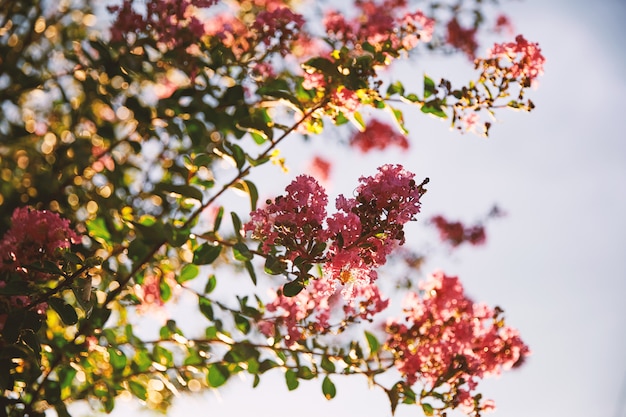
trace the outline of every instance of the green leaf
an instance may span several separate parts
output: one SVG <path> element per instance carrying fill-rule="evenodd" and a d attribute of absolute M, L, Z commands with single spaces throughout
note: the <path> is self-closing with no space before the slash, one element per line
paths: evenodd
<path fill-rule="evenodd" d="M 251 328 L 250 322 L 244 317 L 238 314 L 237 313 L 234 317 L 235 322 L 237 329 L 238 329 L 244 334 L 248 334 Z"/>
<path fill-rule="evenodd" d="M 92 297 L 92 283 L 91 278 L 92 277 L 88 276 L 84 278 L 79 278 L 74 281 L 71 287 L 75 297 L 83 311 L 84 311 L 87 318 L 90 316 L 96 301 L 95 297 Z"/>
<path fill-rule="evenodd" d="M 124 353 L 118 349 L 117 349 L 111 347 L 107 349 L 109 356 L 109 361 L 114 369 L 118 371 L 124 369 L 127 363 L 127 359 Z"/>
<path fill-rule="evenodd" d="M 306 380 L 310 380 L 314 378 L 316 376 L 308 366 L 303 366 L 303 365 L 299 367 L 297 374 L 298 378 Z"/>
<path fill-rule="evenodd" d="M 335 397 L 336 395 L 336 388 L 334 384 L 327 375 L 323 380 L 322 387 L 322 391 L 326 399 L 329 400 Z"/>
<path fill-rule="evenodd" d="M 399 81 L 396 82 L 392 84 L 390 84 L 387 90 L 387 95 L 388 97 L 396 94 L 403 96 L 405 91 L 403 84 Z"/>
<path fill-rule="evenodd" d="M 170 299 L 172 295 L 172 291 L 170 286 L 165 279 L 161 279 L 159 283 L 160 297 L 162 301 L 166 302 Z"/>
<path fill-rule="evenodd" d="M 199 297 L 199 307 L 200 311 L 205 317 L 211 321 L 215 320 L 214 319 L 214 312 L 212 306 L 212 304 L 210 300 L 204 297 Z"/>
<path fill-rule="evenodd" d="M 218 231 L 218 230 L 221 225 L 221 224 L 223 217 L 224 210 L 223 206 L 220 206 L 216 215 L 216 217 L 214 221 L 214 224 L 213 231 Z"/>
<path fill-rule="evenodd" d="M 203 198 L 203 193 L 197 188 L 193 186 L 189 185 L 178 185 L 172 184 L 160 183 L 155 186 L 155 191 L 177 194 L 183 197 L 190 198 L 197 200 L 202 202 Z"/>
<path fill-rule="evenodd" d="M 133 361 L 136 366 L 138 372 L 144 372 L 149 369 L 152 365 L 152 359 L 148 353 L 145 349 L 141 349 L 136 352 L 133 358 Z"/>
<path fill-rule="evenodd" d="M 242 223 L 240 219 L 236 213 L 235 212 L 231 212 L 231 217 L 235 234 L 238 240 L 241 241 L 242 239 L 242 233 L 241 235 L 242 227 Z"/>
<path fill-rule="evenodd" d="M 236 144 L 228 142 L 225 142 L 225 146 L 229 149 L 238 169 L 242 168 L 246 161 L 246 155 L 242 148 Z"/>
<path fill-rule="evenodd" d="M 399 128 L 402 132 L 405 135 L 409 133 L 404 124 L 404 119 L 402 111 L 390 107 L 390 108 Z"/>
<path fill-rule="evenodd" d="M 217 363 L 219 364 L 214 364 L 209 367 L 209 373 L 208 371 L 207 381 L 210 386 L 216 388 L 221 386 L 225 384 L 230 375 L 229 371 L 224 365 Z"/>
<path fill-rule="evenodd" d="M 437 92 L 434 81 L 426 75 L 424 75 L 424 99 L 428 98 L 429 97 Z"/>
<path fill-rule="evenodd" d="M 169 367 L 173 366 L 173 353 L 168 350 L 162 347 L 163 346 L 156 345 L 153 350 L 154 361 L 164 366 L 169 368 Z"/>
<path fill-rule="evenodd" d="M 129 380 L 128 382 L 129 388 L 133 395 L 134 395 L 141 400 L 144 401 L 147 399 L 147 390 L 145 386 L 138 382 L 133 380 Z"/>
<path fill-rule="evenodd" d="M 239 261 L 244 262 L 253 259 L 254 256 L 245 243 L 241 242 L 237 242 L 233 247 L 233 254 L 235 259 Z"/>
<path fill-rule="evenodd" d="M 30 331 L 24 331 L 21 334 L 21 338 L 22 340 L 35 354 L 39 355 L 41 351 L 41 346 L 39 340 L 37 336 L 34 332 Z"/>
<path fill-rule="evenodd" d="M 422 403 L 421 405 L 425 415 L 428 416 L 433 416 L 434 414 L 434 410 L 432 406 L 430 404 L 426 403 Z"/>
<path fill-rule="evenodd" d="M 78 317 L 76 312 L 74 308 L 68 304 L 62 299 L 58 297 L 52 297 L 48 299 L 48 303 L 61 318 L 63 322 L 67 325 L 72 325 L 78 323 Z"/>
<path fill-rule="evenodd" d="M 238 121 L 237 128 L 252 133 L 256 134 L 262 137 L 265 141 L 273 139 L 273 131 L 271 119 L 264 110 L 255 113 L 248 117 L 245 117 Z"/>
<path fill-rule="evenodd" d="M 92 220 L 88 220 L 86 223 L 89 235 L 101 242 L 110 242 L 111 236 L 106 226 L 105 219 L 101 217 L 97 217 Z"/>
<path fill-rule="evenodd" d="M 254 285 L 258 284 L 257 283 L 257 279 L 255 270 L 253 265 L 250 261 L 246 261 L 244 265 Z"/>
<path fill-rule="evenodd" d="M 208 280 L 207 284 L 206 284 L 204 292 L 207 294 L 211 293 L 215 288 L 216 286 L 216 279 L 215 275 L 211 275 Z"/>
<path fill-rule="evenodd" d="M 301 280 L 297 279 L 288 283 L 283 286 L 283 294 L 287 297 L 291 297 L 295 296 L 301 292 L 304 288 L 304 286 Z"/>
<path fill-rule="evenodd" d="M 204 243 L 195 250 L 194 253 L 193 263 L 197 265 L 204 265 L 213 263 L 219 256 L 222 249 L 222 245 L 214 245 L 210 243 Z"/>
<path fill-rule="evenodd" d="M 289 391 L 292 391 L 296 389 L 299 385 L 299 381 L 298 381 L 296 372 L 291 369 L 288 369 L 285 373 L 285 378 L 287 386 Z"/>
<path fill-rule="evenodd" d="M 181 284 L 185 282 L 193 279 L 197 277 L 199 273 L 199 268 L 197 265 L 193 264 L 186 264 L 182 269 L 180 273 L 177 278 L 177 282 Z"/>
<path fill-rule="evenodd" d="M 442 110 L 440 101 L 437 99 L 435 99 L 430 101 L 423 104 L 421 108 L 421 111 L 426 114 L 433 114 L 433 115 L 444 119 L 448 117 L 446 113 Z"/>
<path fill-rule="evenodd" d="M 337 64 L 325 58 L 316 57 L 309 59 L 305 64 L 304 62 L 303 67 L 307 67 L 311 68 L 316 69 L 327 75 L 336 76 L 340 74 L 337 68 Z"/>
<path fill-rule="evenodd" d="M 336 369 L 336 367 L 334 363 L 330 360 L 328 356 L 323 356 L 321 362 L 321 368 L 330 373 L 334 373 Z"/>
<path fill-rule="evenodd" d="M 377 339 L 372 333 L 365 331 L 365 334 L 370 351 L 370 356 L 373 355 L 379 351 L 380 347 L 380 345 Z"/>
<path fill-rule="evenodd" d="M 265 262 L 264 269 L 267 274 L 274 275 L 278 275 L 283 273 L 286 271 L 287 267 L 286 263 L 271 255 L 268 255 Z"/>

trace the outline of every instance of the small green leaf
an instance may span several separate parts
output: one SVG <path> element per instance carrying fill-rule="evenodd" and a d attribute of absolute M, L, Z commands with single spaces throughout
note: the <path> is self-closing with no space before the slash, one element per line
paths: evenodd
<path fill-rule="evenodd" d="M 72 325 L 78 323 L 78 317 L 76 312 L 74 308 L 68 304 L 62 299 L 58 297 L 52 297 L 48 299 L 48 303 L 61 318 L 66 325 Z"/>
<path fill-rule="evenodd" d="M 106 226 L 105 219 L 101 217 L 97 217 L 92 220 L 87 221 L 86 223 L 89 235 L 95 238 L 101 242 L 107 242 L 111 240 L 111 236 Z"/>
<path fill-rule="evenodd" d="M 242 233 L 241 235 L 242 227 L 242 223 L 240 219 L 236 213 L 235 212 L 231 212 L 231 217 L 235 234 L 238 240 L 241 241 L 242 239 Z"/>
<path fill-rule="evenodd" d="M 255 270 L 253 265 L 250 261 L 246 261 L 244 265 L 254 285 L 258 284 L 257 283 L 257 279 Z"/>
<path fill-rule="evenodd" d="M 124 353 L 118 349 L 112 348 L 111 347 L 107 349 L 109 356 L 109 361 L 115 370 L 119 371 L 125 368 L 127 361 L 127 359 Z"/>
<path fill-rule="evenodd" d="M 250 322 L 244 317 L 238 314 L 237 313 L 234 317 L 235 323 L 237 328 L 244 334 L 248 334 L 251 328 Z"/>
<path fill-rule="evenodd" d="M 433 416 L 434 414 L 434 410 L 432 406 L 430 404 L 426 403 L 423 403 L 421 404 L 425 415 L 428 416 Z"/>
<path fill-rule="evenodd" d="M 267 274 L 274 275 L 278 275 L 283 273 L 286 271 L 287 267 L 286 263 L 271 255 L 268 255 L 265 264 L 264 269 Z"/>
<path fill-rule="evenodd" d="M 424 99 L 428 98 L 429 97 L 437 92 L 436 89 L 434 81 L 426 75 L 424 75 Z"/>
<path fill-rule="evenodd" d="M 134 395 L 141 400 L 145 401 L 147 398 L 147 390 L 145 386 L 138 382 L 133 380 L 129 380 L 128 382 L 129 388 L 133 395 Z"/>
<path fill-rule="evenodd" d="M 245 243 L 241 242 L 237 242 L 233 247 L 233 255 L 236 260 L 243 262 L 251 260 L 254 256 Z"/>
<path fill-rule="evenodd" d="M 310 380 L 316 377 L 315 376 L 315 375 L 311 369 L 307 366 L 303 365 L 299 367 L 297 374 L 298 378 L 306 380 Z"/>
<path fill-rule="evenodd" d="M 327 356 L 323 356 L 321 362 L 321 368 L 330 373 L 334 373 L 336 369 L 336 367 L 334 363 Z"/>
<path fill-rule="evenodd" d="M 326 399 L 329 400 L 335 397 L 336 395 L 336 388 L 334 384 L 327 375 L 323 380 L 322 387 L 322 391 Z"/>
<path fill-rule="evenodd" d="M 220 364 L 212 364 L 209 368 L 207 379 L 208 384 L 212 387 L 216 388 L 221 386 L 225 384 L 230 375 L 230 373 L 224 365 Z"/>
<path fill-rule="evenodd" d="M 296 389 L 299 385 L 299 383 L 296 372 L 291 369 L 288 369 L 285 373 L 285 378 L 287 386 L 289 391 L 292 391 Z"/>
<path fill-rule="evenodd" d="M 283 286 L 283 294 L 287 297 L 291 297 L 295 296 L 301 292 L 304 288 L 304 286 L 301 280 L 297 279 L 288 283 Z"/>
<path fill-rule="evenodd" d="M 214 245 L 210 243 L 204 243 L 195 250 L 194 253 L 193 263 L 197 265 L 204 265 L 213 263 L 219 256 L 222 249 L 222 245 Z"/>
<path fill-rule="evenodd" d="M 173 353 L 168 350 L 162 347 L 163 346 L 156 345 L 153 350 L 154 361 L 164 366 L 169 367 L 173 366 Z"/>
<path fill-rule="evenodd" d="M 177 278 L 177 282 L 182 284 L 183 283 L 187 281 L 191 280 L 197 277 L 199 272 L 199 268 L 197 265 L 193 264 L 186 264 L 182 269 L 180 274 Z"/>
<path fill-rule="evenodd" d="M 396 82 L 392 84 L 390 84 L 387 90 L 387 95 L 388 97 L 396 94 L 403 96 L 405 91 L 403 84 L 399 81 Z"/>
<path fill-rule="evenodd" d="M 378 352 L 380 348 L 380 345 L 377 339 L 372 333 L 365 331 L 365 335 L 369 346 L 370 351 L 370 355 L 372 355 Z"/>
<path fill-rule="evenodd" d="M 214 319 L 214 312 L 213 310 L 211 301 L 208 299 L 203 297 L 199 297 L 199 308 L 201 312 L 205 317 L 211 321 L 215 320 Z"/>
<path fill-rule="evenodd" d="M 215 288 L 216 286 L 216 279 L 215 275 L 211 275 L 208 280 L 207 284 L 206 284 L 204 292 L 207 294 L 211 293 Z"/>
<path fill-rule="evenodd" d="M 213 231 L 217 232 L 221 224 L 223 218 L 224 210 L 223 206 L 220 206 L 220 207 L 218 210 L 214 223 Z"/>
<path fill-rule="evenodd" d="M 160 192 L 171 193 L 179 195 L 183 197 L 190 198 L 202 202 L 203 198 L 203 193 L 197 188 L 193 186 L 189 185 L 180 185 L 160 183 L 155 186 L 155 190 Z"/>

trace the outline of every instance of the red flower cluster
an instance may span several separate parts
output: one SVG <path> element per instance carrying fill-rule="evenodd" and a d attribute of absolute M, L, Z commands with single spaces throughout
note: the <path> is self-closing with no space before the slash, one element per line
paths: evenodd
<path fill-rule="evenodd" d="M 347 44 L 360 45 L 366 42 L 375 46 L 390 42 L 393 49 L 398 50 L 403 49 L 408 51 L 416 46 L 419 41 L 428 42 L 432 37 L 435 21 L 427 17 L 420 11 L 398 15 L 397 11 L 406 8 L 406 0 L 386 0 L 379 4 L 373 1 L 360 1 L 354 2 L 360 10 L 360 15 L 348 21 L 339 11 L 328 12 L 324 20 L 326 30 L 331 39 Z"/>
<path fill-rule="evenodd" d="M 453 247 L 457 247 L 466 241 L 472 245 L 480 245 L 485 243 L 486 237 L 484 227 L 480 224 L 469 227 L 465 227 L 461 222 L 450 222 L 442 216 L 438 215 L 433 217 L 430 221 L 436 226 L 439 231 L 441 240 L 448 243 Z"/>
<path fill-rule="evenodd" d="M 372 119 L 367 125 L 364 131 L 355 133 L 350 140 L 350 145 L 358 148 L 361 152 L 366 153 L 372 150 L 383 150 L 390 146 L 398 146 L 403 149 L 409 149 L 409 144 L 406 136 L 395 131 L 390 125 L 375 119 Z"/>
<path fill-rule="evenodd" d="M 355 198 L 338 197 L 336 203 L 337 213 L 327 218 L 326 213 L 327 196 L 324 190 L 311 176 L 300 176 L 286 188 L 287 194 L 279 197 L 265 208 L 259 209 L 251 213 L 251 219 L 243 230 L 252 232 L 252 237 L 263 241 L 262 250 L 267 254 L 280 245 L 285 251 L 281 256 L 292 262 L 298 258 L 310 264 L 321 263 L 326 276 L 334 281 L 334 286 L 343 285 L 344 298 L 353 299 L 360 288 L 369 286 L 376 278 L 376 268 L 384 264 L 389 253 L 396 247 L 405 243 L 403 224 L 414 219 L 420 208 L 419 199 L 424 192 L 423 185 L 416 184 L 413 174 L 405 170 L 399 165 L 384 165 L 378 169 L 378 173 L 372 177 L 361 177 Z M 319 245 L 328 248 L 324 254 Z"/>
<path fill-rule="evenodd" d="M 489 51 L 489 57 L 506 61 L 512 63 L 508 70 L 511 79 L 522 79 L 531 82 L 543 73 L 543 67 L 545 63 L 545 58 L 542 54 L 540 49 L 538 43 L 528 42 L 522 35 L 518 35 L 514 42 L 495 44 L 493 48 Z"/>
<path fill-rule="evenodd" d="M 411 385 L 419 380 L 432 389 L 439 387 L 448 387 L 456 405 L 460 405 L 468 411 L 474 410 L 476 405 L 471 395 L 480 378 L 498 374 L 503 370 L 518 366 L 530 352 L 519 336 L 518 331 L 504 324 L 500 309 L 492 309 L 482 304 L 476 304 L 464 295 L 463 287 L 457 277 L 449 277 L 439 272 L 420 285 L 423 295 L 421 299 L 416 293 L 409 293 L 404 304 L 405 318 L 387 323 L 386 330 L 389 335 L 385 347 L 394 353 L 399 370 Z"/>
<path fill-rule="evenodd" d="M 285 340 L 287 345 L 291 345 L 312 335 L 326 333 L 331 327 L 330 321 L 334 314 L 344 314 L 337 318 L 338 322 L 357 319 L 368 319 L 388 307 L 388 300 L 383 300 L 377 286 L 373 284 L 358 289 L 353 300 L 346 302 L 334 292 L 334 285 L 331 280 L 323 278 L 314 281 L 310 284 L 307 291 L 302 291 L 294 297 L 287 297 L 282 294 L 277 294 L 275 299 L 266 305 L 266 310 L 271 313 L 275 313 L 274 317 L 268 318 L 259 323 L 259 330 L 267 336 L 275 336 L 280 327 L 286 330 Z M 339 308 L 343 304 L 343 311 Z"/>
<path fill-rule="evenodd" d="M 18 277 L 27 277 L 31 281 L 43 281 L 51 276 L 46 273 L 28 270 L 28 266 L 35 263 L 45 261 L 58 262 L 60 258 L 58 249 L 68 249 L 71 243 L 78 243 L 82 238 L 70 228 L 68 220 L 61 218 L 58 214 L 47 211 L 32 210 L 26 206 L 15 210 L 12 215 L 12 225 L 0 241 L 0 288 L 5 287 L 12 277 L 12 273 L 16 273 Z M 46 302 L 31 306 L 31 298 L 26 295 L 13 295 L 0 298 L 0 311 L 4 311 L 0 316 L 0 331 L 2 329 L 8 316 L 5 312 L 15 309 L 28 308 L 33 308 L 36 313 L 43 314 L 47 306 Z"/>
<path fill-rule="evenodd" d="M 22 207 L 15 210 L 12 216 L 12 225 L 0 242 L 0 271 L 5 271 L 27 273 L 26 265 L 46 260 L 55 262 L 59 260 L 57 249 L 68 249 L 71 243 L 77 243 L 81 241 L 81 237 L 69 227 L 69 220 L 61 218 L 58 214 L 48 211 L 33 210 L 27 207 Z M 43 279 L 47 274 L 33 274 L 38 279 Z"/>
<path fill-rule="evenodd" d="M 460 50 L 467 55 L 468 58 L 473 61 L 475 58 L 476 49 L 479 47 L 476 38 L 477 28 L 465 28 L 461 26 L 456 18 L 453 18 L 447 25 L 447 29 L 446 42 L 455 48 Z"/>
<path fill-rule="evenodd" d="M 265 44 L 268 49 L 279 52 L 282 56 L 286 56 L 290 50 L 290 45 L 294 40 L 298 39 L 301 29 L 305 22 L 302 16 L 293 12 L 287 7 L 279 8 L 272 11 L 266 11 L 259 13 L 252 27 L 261 42 Z"/>
<path fill-rule="evenodd" d="M 116 15 L 116 20 L 112 26 L 111 33 L 112 41 L 121 41 L 140 33 L 150 32 L 158 44 L 162 44 L 172 49 L 190 46 L 205 33 L 204 24 L 193 15 L 195 8 L 207 8 L 215 4 L 218 0 L 199 0 L 192 2 L 188 0 L 149 0 L 146 4 L 145 16 L 136 12 L 133 6 L 134 0 L 125 0 L 121 6 L 108 6 L 109 11 Z"/>

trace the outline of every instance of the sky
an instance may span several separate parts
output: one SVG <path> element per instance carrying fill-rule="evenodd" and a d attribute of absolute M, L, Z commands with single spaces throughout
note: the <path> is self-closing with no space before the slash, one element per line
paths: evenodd
<path fill-rule="evenodd" d="M 529 94 L 538 107 L 531 113 L 501 112 L 489 139 L 451 132 L 446 123 L 422 115 L 417 109 L 406 113 L 412 150 L 408 153 L 393 151 L 357 160 L 347 150 L 329 145 L 329 139 L 314 142 L 312 152 L 332 151 L 335 161 L 332 192 L 350 192 L 361 174 L 373 175 L 376 166 L 386 163 L 401 163 L 421 177 L 428 176 L 431 181 L 423 201 L 423 217 L 440 213 L 469 222 L 485 213 L 495 202 L 509 214 L 489 224 L 487 246 L 434 256 L 427 265 L 460 277 L 472 299 L 504 308 L 508 324 L 519 329 L 533 353 L 523 368 L 481 383 L 479 391 L 498 404 L 493 417 L 586 417 L 593 416 L 626 417 L 626 164 L 626 138 L 622 105 L 626 96 L 626 2 L 618 0 L 583 1 L 579 0 L 529 0 L 505 2 L 505 11 L 512 17 L 517 30 L 530 40 L 539 42 L 547 61 L 539 86 Z M 338 396 L 329 402 L 322 397 L 320 380 L 303 383 L 296 392 L 288 392 L 281 373 L 269 373 L 253 391 L 251 378 L 230 383 L 219 391 L 179 399 L 169 415 L 241 415 L 317 417 L 327 415 L 390 416 L 388 400 L 382 391 L 368 388 L 364 378 L 335 378 Z M 434 78 L 454 73 L 456 66 L 445 61 L 403 68 L 397 78 L 420 78 L 425 71 Z M 129 405 L 116 409 L 113 416 L 152 414 Z M 288 159 L 302 153 L 301 145 L 295 142 L 280 149 Z M 420 415 L 418 407 L 400 406 L 395 414 L 400 417 Z M 276 182 L 283 187 L 293 178 L 291 174 Z M 420 242 L 420 236 L 408 240 Z"/>

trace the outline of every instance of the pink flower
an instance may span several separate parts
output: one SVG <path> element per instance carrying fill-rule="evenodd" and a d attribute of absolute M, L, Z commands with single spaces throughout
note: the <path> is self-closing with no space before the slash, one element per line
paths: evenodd
<path fill-rule="evenodd" d="M 322 73 L 314 72 L 313 73 L 305 72 L 304 75 L 304 79 L 302 83 L 302 86 L 304 89 L 311 90 L 323 89 L 326 85 L 325 77 Z"/>
<path fill-rule="evenodd" d="M 358 132 L 351 138 L 350 145 L 357 147 L 361 152 L 366 153 L 374 149 L 383 150 L 390 146 L 398 146 L 403 149 L 408 149 L 409 145 L 406 136 L 403 135 L 393 130 L 391 126 L 376 119 L 371 119 L 363 132 Z"/>
<path fill-rule="evenodd" d="M 288 7 L 282 7 L 274 10 L 261 12 L 252 26 L 252 30 L 257 33 L 258 40 L 265 44 L 268 49 L 279 52 L 282 56 L 286 56 L 290 49 L 292 42 L 298 39 L 301 29 L 305 22 L 302 16 L 293 12 Z"/>
<path fill-rule="evenodd" d="M 71 243 L 77 243 L 81 242 L 81 237 L 69 227 L 69 220 L 61 218 L 58 214 L 45 210 L 41 211 L 31 209 L 27 207 L 21 207 L 14 210 L 12 217 L 12 225 L 0 242 L 0 271 L 17 271 L 26 272 L 25 266 L 45 260 L 54 261 L 59 260 L 56 250 L 69 248 Z M 47 278 L 47 274 L 34 274 L 40 279 Z"/>
<path fill-rule="evenodd" d="M 446 42 L 455 48 L 460 50 L 466 54 L 469 59 L 473 61 L 475 58 L 475 54 L 478 44 L 475 38 L 477 30 L 474 28 L 462 28 L 457 19 L 453 18 L 447 25 L 447 31 Z"/>
<path fill-rule="evenodd" d="M 436 226 L 439 231 L 441 240 L 448 243 L 453 247 L 457 247 L 466 241 L 472 245 L 480 245 L 485 243 L 486 239 L 485 231 L 483 226 L 479 224 L 469 227 L 465 227 L 461 222 L 450 222 L 440 215 L 433 217 L 430 221 Z"/>
<path fill-rule="evenodd" d="M 286 194 L 275 199 L 273 203 L 269 202 L 267 207 L 258 209 L 251 213 L 251 220 L 245 225 L 244 230 L 252 232 L 252 237 L 259 239 L 263 242 L 263 250 L 269 252 L 272 246 L 277 245 L 285 247 L 285 256 L 291 260 L 307 254 L 307 244 L 326 240 L 326 233 L 323 229 L 323 223 L 326 217 L 327 196 L 325 191 L 314 178 L 306 175 L 300 175 L 291 184 L 286 187 Z"/>
<path fill-rule="evenodd" d="M 444 389 L 455 394 L 456 402 L 468 412 L 477 407 L 471 394 L 479 379 L 498 374 L 503 370 L 518 366 L 530 352 L 528 348 L 521 340 L 517 331 L 505 325 L 498 309 L 493 310 L 482 304 L 476 304 L 464 295 L 463 287 L 457 277 L 449 277 L 439 271 L 420 285 L 422 297 L 412 292 L 408 295 L 404 305 L 404 318 L 389 321 L 387 325 L 388 338 L 385 347 L 394 355 L 399 370 L 410 385 L 420 380 L 428 387 Z M 493 407 L 493 402 L 487 401 L 482 407 L 488 409 Z"/>
<path fill-rule="evenodd" d="M 526 80 L 530 83 L 543 73 L 543 67 L 545 63 L 545 59 L 541 52 L 538 43 L 528 42 L 522 35 L 518 35 L 514 42 L 495 44 L 493 48 L 488 52 L 488 57 L 499 59 L 512 64 L 508 69 L 509 78 Z"/>
<path fill-rule="evenodd" d="M 356 112 L 361 104 L 357 94 L 353 91 L 341 86 L 334 91 L 331 95 L 331 103 L 340 111 L 346 115 L 349 116 Z"/>

